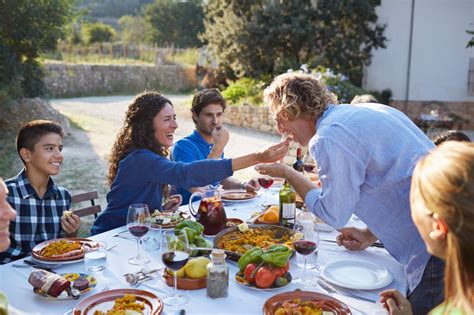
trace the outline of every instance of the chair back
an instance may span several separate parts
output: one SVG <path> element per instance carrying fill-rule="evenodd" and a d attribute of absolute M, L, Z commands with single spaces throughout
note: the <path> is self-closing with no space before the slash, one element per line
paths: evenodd
<path fill-rule="evenodd" d="M 87 201 L 90 201 L 91 205 L 81 208 L 73 210 L 72 209 L 73 213 L 81 217 L 93 214 L 95 218 L 100 211 L 101 213 L 101 206 L 95 204 L 95 200 L 98 199 L 98 192 L 96 191 L 90 191 L 92 192 L 88 192 L 79 194 L 72 196 L 72 204 L 75 204 Z"/>

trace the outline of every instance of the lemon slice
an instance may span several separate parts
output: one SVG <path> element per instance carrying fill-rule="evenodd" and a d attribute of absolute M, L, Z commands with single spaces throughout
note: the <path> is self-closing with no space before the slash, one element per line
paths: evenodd
<path fill-rule="evenodd" d="M 244 232 L 248 230 L 249 228 L 247 224 L 248 223 L 243 222 L 245 223 L 242 223 L 237 226 L 240 232 Z"/>
<path fill-rule="evenodd" d="M 293 237 L 293 241 L 294 239 L 295 241 L 303 238 L 304 236 L 304 234 L 300 232 L 296 232 Z"/>

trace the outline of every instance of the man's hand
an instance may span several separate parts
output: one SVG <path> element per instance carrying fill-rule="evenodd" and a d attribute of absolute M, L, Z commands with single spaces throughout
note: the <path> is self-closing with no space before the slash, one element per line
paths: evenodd
<path fill-rule="evenodd" d="M 284 158 L 285 155 L 287 154 L 290 142 L 289 140 L 284 140 L 274 145 L 270 146 L 266 149 L 263 151 L 257 153 L 258 157 L 258 161 L 261 163 L 270 163 L 277 162 Z"/>
<path fill-rule="evenodd" d="M 80 217 L 74 214 L 65 213 L 61 218 L 61 226 L 64 232 L 67 237 L 72 237 L 76 236 L 80 226 L 81 222 Z"/>
<path fill-rule="evenodd" d="M 389 312 L 390 315 L 412 315 L 412 310 L 410 302 L 398 291 L 393 289 L 389 289 L 380 293 L 381 298 L 380 301 L 383 305 L 385 309 Z"/>
<path fill-rule="evenodd" d="M 178 194 L 177 195 L 173 195 L 169 197 L 167 201 L 162 205 L 162 210 L 176 211 L 178 209 L 182 202 L 182 196 Z"/>
<path fill-rule="evenodd" d="M 273 177 L 287 178 L 287 173 L 293 171 L 293 169 L 286 165 L 281 163 L 273 163 L 269 164 L 260 164 L 255 167 L 255 168 L 259 173 L 263 175 L 267 175 Z"/>
<path fill-rule="evenodd" d="M 336 237 L 336 241 L 339 246 L 343 246 L 347 249 L 352 250 L 361 250 L 365 249 L 374 243 L 377 239 L 377 237 L 373 235 L 371 231 L 367 229 L 360 229 L 353 227 L 349 227 L 347 228 L 343 228 L 338 231 L 342 233 Z"/>
<path fill-rule="evenodd" d="M 221 126 L 217 126 L 212 132 L 212 136 L 214 147 L 215 147 L 220 150 L 223 151 L 223 150 L 228 142 L 230 137 L 229 132 L 225 127 Z"/>
<path fill-rule="evenodd" d="M 250 180 L 243 185 L 246 191 L 252 192 L 257 190 L 261 187 L 260 186 L 257 179 L 254 178 Z"/>

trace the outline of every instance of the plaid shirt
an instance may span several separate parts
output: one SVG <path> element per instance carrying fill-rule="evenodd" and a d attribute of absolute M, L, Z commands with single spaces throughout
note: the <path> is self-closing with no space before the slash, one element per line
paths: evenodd
<path fill-rule="evenodd" d="M 23 169 L 17 176 L 5 181 L 9 191 L 7 200 L 16 211 L 17 215 L 15 221 L 11 221 L 10 226 L 10 235 L 11 245 L 4 253 L 0 253 L 0 265 L 8 262 L 22 258 L 30 254 L 34 246 L 44 241 L 60 237 L 62 230 L 60 222 L 63 212 L 71 207 L 71 196 L 67 190 L 61 187 L 56 186 L 50 177 L 46 193 L 43 198 L 39 198 L 26 176 L 26 171 Z"/>

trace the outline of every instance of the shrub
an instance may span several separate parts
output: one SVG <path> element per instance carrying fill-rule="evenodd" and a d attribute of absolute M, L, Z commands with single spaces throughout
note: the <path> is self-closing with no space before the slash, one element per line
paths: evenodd
<path fill-rule="evenodd" d="M 107 42 L 111 42 L 115 35 L 115 30 L 110 26 L 99 22 L 94 23 L 87 23 L 82 26 L 82 30 L 83 38 L 86 44 L 98 43 Z"/>
<path fill-rule="evenodd" d="M 265 83 L 251 78 L 242 78 L 229 85 L 222 93 L 224 97 L 231 105 L 235 105 L 245 103 L 249 103 L 253 105 L 259 105 L 263 104 L 263 90 Z"/>

